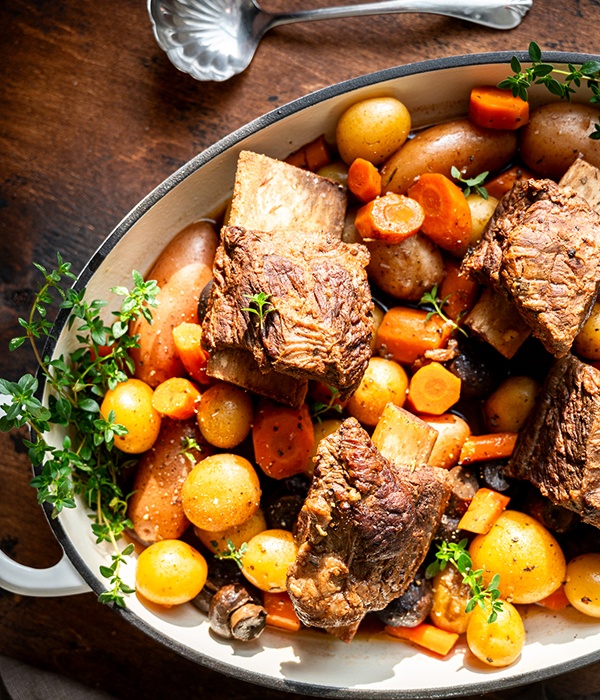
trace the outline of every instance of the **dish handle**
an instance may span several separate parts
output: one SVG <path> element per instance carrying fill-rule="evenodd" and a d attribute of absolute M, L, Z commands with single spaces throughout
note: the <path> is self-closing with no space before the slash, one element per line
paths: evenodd
<path fill-rule="evenodd" d="M 40 569 L 23 565 L 13 560 L 0 550 L 0 587 L 10 592 L 35 597 L 53 597 L 78 594 L 87 592 L 91 590 L 87 583 L 83 580 L 64 552 L 62 557 L 58 563 L 48 568 Z"/>

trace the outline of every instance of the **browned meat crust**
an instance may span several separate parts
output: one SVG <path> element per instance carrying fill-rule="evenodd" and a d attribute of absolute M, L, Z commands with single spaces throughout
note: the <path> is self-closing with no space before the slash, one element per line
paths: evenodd
<path fill-rule="evenodd" d="M 373 331 L 372 300 L 365 270 L 369 257 L 365 246 L 342 243 L 335 235 L 323 232 L 281 231 L 266 232 L 245 230 L 239 227 L 225 227 L 222 231 L 222 242 L 217 251 L 214 267 L 214 282 L 203 327 L 203 344 L 211 353 L 223 349 L 241 348 L 251 351 L 257 364 L 263 371 L 272 370 L 296 377 L 319 380 L 339 389 L 342 399 L 352 394 L 360 382 L 371 355 L 370 341 Z M 269 311 L 261 321 L 257 314 L 242 309 L 252 308 L 249 298 L 261 291 L 269 295 Z"/>
<path fill-rule="evenodd" d="M 558 357 L 564 356 L 569 350 L 576 335 L 588 316 L 597 294 L 600 264 L 600 217 L 583 199 L 570 189 L 563 189 L 550 180 L 519 180 L 510 193 L 504 197 L 487 227 L 482 240 L 464 260 L 463 268 L 485 284 L 490 284 L 512 301 L 522 317 L 549 352 Z"/>
<path fill-rule="evenodd" d="M 354 418 L 348 418 L 338 431 L 320 442 L 313 482 L 297 524 L 298 557 L 288 574 L 288 590 L 300 620 L 308 625 L 326 628 L 347 641 L 351 639 L 358 623 L 368 611 L 382 609 L 405 590 L 426 555 L 449 496 L 449 488 L 445 471 L 431 467 L 423 467 L 416 470 L 395 467 L 377 451 L 366 432 Z"/>
<path fill-rule="evenodd" d="M 578 512 L 585 522 L 600 527 L 600 371 L 570 355 L 557 361 L 548 376 L 533 413 L 526 427 L 522 430 L 506 472 L 510 476 L 529 480 L 556 504 Z"/>

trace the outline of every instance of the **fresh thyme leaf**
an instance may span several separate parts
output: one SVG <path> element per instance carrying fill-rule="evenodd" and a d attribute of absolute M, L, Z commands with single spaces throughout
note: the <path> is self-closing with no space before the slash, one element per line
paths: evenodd
<path fill-rule="evenodd" d="M 331 397 L 327 403 L 320 402 L 316 402 L 312 404 L 310 412 L 312 417 L 316 419 L 320 423 L 322 420 L 321 416 L 331 410 L 341 414 L 342 410 L 342 407 L 337 400 L 338 400 L 340 394 L 339 390 L 334 387 L 328 387 L 331 393 Z"/>
<path fill-rule="evenodd" d="M 218 559 L 228 560 L 229 559 L 235 562 L 241 570 L 243 567 L 242 562 L 242 558 L 246 551 L 247 547 L 247 543 L 245 541 L 237 550 L 231 539 L 227 539 L 227 550 L 223 551 L 218 551 L 218 545 L 217 541 L 211 541 L 211 545 L 216 549 L 215 557 Z"/>
<path fill-rule="evenodd" d="M 110 567 L 102 567 L 101 574 L 109 580 L 111 588 L 100 595 L 99 600 L 125 606 L 124 596 L 133 591 L 120 578 L 120 568 L 125 559 L 133 550 L 132 545 L 119 552 L 117 541 L 131 524 L 127 517 L 127 496 L 121 489 L 120 474 L 132 462 L 126 454 L 114 449 L 114 437 L 128 432 L 125 427 L 116 423 L 113 410 L 107 417 L 100 416 L 99 404 L 106 391 L 129 378 L 124 369 L 131 368 L 128 350 L 137 345 L 137 338 L 128 336 L 129 323 L 141 316 L 151 321 L 150 308 L 156 306 L 157 283 L 153 281 L 145 282 L 139 273 L 133 272 L 134 285 L 131 291 L 121 287 L 115 289 L 116 294 L 124 297 L 120 310 L 112 312 L 115 319 L 107 326 L 100 315 L 107 302 L 102 300 L 85 301 L 85 292 L 72 289 L 69 284 L 77 277 L 71 272 L 71 265 L 58 256 L 56 269 L 49 271 L 42 265 L 34 264 L 44 279 L 36 295 L 27 318 L 18 320 L 26 335 L 11 340 L 10 348 L 14 350 L 29 341 L 50 392 L 47 408 L 37 397 L 38 380 L 28 373 L 14 383 L 0 378 L 0 390 L 9 397 L 0 422 L 0 430 L 7 431 L 29 425 L 32 437 L 24 441 L 30 460 L 39 473 L 30 482 L 37 491 L 38 503 L 51 505 L 53 518 L 65 509 L 76 507 L 76 497 L 80 496 L 93 512 L 92 530 L 98 542 L 109 541 L 115 550 Z M 55 305 L 70 312 L 66 328 L 73 329 L 80 346 L 66 357 L 42 357 L 37 347 L 37 341 L 51 336 L 50 312 Z M 54 425 L 69 426 L 73 429 L 64 439 L 61 448 L 47 442 L 46 435 Z"/>
<path fill-rule="evenodd" d="M 187 436 L 182 437 L 182 445 L 181 454 L 185 456 L 188 460 L 194 464 L 197 462 L 195 454 L 194 456 L 194 451 L 201 453 L 203 453 L 204 449 L 202 445 L 197 442 L 195 438 Z"/>
<path fill-rule="evenodd" d="M 528 50 L 529 58 L 532 65 L 524 69 L 516 55 L 511 59 L 510 66 L 513 74 L 498 83 L 498 88 L 511 90 L 513 95 L 527 101 L 529 88 L 535 84 L 544 85 L 548 91 L 564 100 L 569 101 L 576 88 L 585 83 L 593 95 L 589 101 L 593 104 L 599 104 L 598 82 L 600 78 L 600 61 L 594 59 L 586 61 L 579 67 L 568 63 L 568 70 L 558 69 L 552 64 L 543 61 L 541 47 L 535 42 L 530 42 Z M 600 121 L 594 125 L 594 129 L 590 134 L 590 138 L 600 140 Z M 556 78 L 562 78 L 561 82 Z"/>
<path fill-rule="evenodd" d="M 453 330 L 461 332 L 466 337 L 468 337 L 467 331 L 447 316 L 443 311 L 443 307 L 447 302 L 451 295 L 447 295 L 445 298 L 441 299 L 438 296 L 438 286 L 436 283 L 430 291 L 424 293 L 418 304 L 421 305 L 432 305 L 434 309 L 429 311 L 426 316 L 426 321 L 429 321 L 434 315 L 438 315 L 441 319 L 451 326 Z"/>
<path fill-rule="evenodd" d="M 426 568 L 426 576 L 430 578 L 436 575 L 439 571 L 443 571 L 449 562 L 455 567 L 463 577 L 463 583 L 469 587 L 471 595 L 464 612 L 471 612 L 477 604 L 484 609 L 489 605 L 490 609 L 490 614 L 488 618 L 488 624 L 496 621 L 498 614 L 503 608 L 499 590 L 500 576 L 495 574 L 487 587 L 483 587 L 483 570 L 473 571 L 471 558 L 467 550 L 468 541 L 466 538 L 457 543 L 444 541 L 438 547 L 435 560 Z"/>
<path fill-rule="evenodd" d="M 266 316 L 271 312 L 275 310 L 275 308 L 270 301 L 272 295 L 260 292 L 253 295 L 245 295 L 249 302 L 250 306 L 242 309 L 242 311 L 246 311 L 250 313 L 255 314 L 258 316 L 261 328 L 263 327 Z"/>
<path fill-rule="evenodd" d="M 452 166 L 451 171 L 452 177 L 465 186 L 463 188 L 465 199 L 470 195 L 472 190 L 485 200 L 489 198 L 488 192 L 483 185 L 483 183 L 489 174 L 489 171 L 485 171 L 473 178 L 464 179 L 461 172 L 456 166 Z"/>

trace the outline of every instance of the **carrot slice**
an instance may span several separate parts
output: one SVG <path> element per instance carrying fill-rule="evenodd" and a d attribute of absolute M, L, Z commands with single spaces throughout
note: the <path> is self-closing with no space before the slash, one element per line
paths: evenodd
<path fill-rule="evenodd" d="M 459 460 L 459 464 L 468 464 L 472 462 L 506 458 L 512 454 L 519 433 L 507 432 L 503 433 L 493 433 L 484 435 L 472 436 L 465 441 L 462 448 Z"/>
<path fill-rule="evenodd" d="M 424 310 L 405 307 L 393 307 L 387 311 L 377 331 L 376 342 L 376 349 L 382 352 L 384 356 L 404 364 L 412 364 L 427 351 L 446 347 L 448 341 L 452 333 L 452 327 L 437 315 L 427 319 L 428 313 Z"/>
<path fill-rule="evenodd" d="M 478 283 L 467 275 L 460 272 L 460 265 L 456 260 L 448 258 L 445 262 L 445 276 L 440 286 L 439 293 L 440 299 L 446 299 L 443 309 L 444 313 L 450 318 L 456 322 L 470 311 L 476 303 L 479 292 L 479 287 Z"/>
<path fill-rule="evenodd" d="M 267 612 L 266 623 L 272 626 L 292 631 L 299 631 L 301 624 L 297 616 L 289 595 L 285 592 L 281 593 L 263 592 L 263 606 Z"/>
<path fill-rule="evenodd" d="M 496 491 L 485 488 L 479 488 L 459 522 L 457 527 L 466 531 L 478 534 L 487 534 L 496 521 L 508 505 L 510 498 Z"/>
<path fill-rule="evenodd" d="M 252 431 L 255 459 L 265 474 L 276 479 L 282 479 L 306 471 L 314 446 L 314 428 L 307 405 L 303 404 L 300 408 L 287 407 L 265 400 L 260 405 L 253 424 Z"/>
<path fill-rule="evenodd" d="M 424 173 L 419 179 L 408 191 L 408 196 L 420 204 L 424 212 L 424 221 L 420 230 L 443 249 L 457 256 L 462 256 L 468 247 L 472 226 L 471 210 L 462 190 L 447 177 L 439 173 Z"/>
<path fill-rule="evenodd" d="M 557 590 L 545 598 L 536 603 L 553 611 L 561 610 L 569 606 L 570 603 L 565 593 L 564 586 L 561 585 Z"/>
<path fill-rule="evenodd" d="M 490 196 L 499 200 L 508 192 L 511 190 L 516 181 L 523 178 L 528 179 L 534 177 L 533 173 L 520 166 L 514 166 L 509 169 L 501 173 L 486 183 L 485 188 Z"/>
<path fill-rule="evenodd" d="M 454 375 L 441 364 L 437 362 L 432 362 L 417 370 L 410 380 L 407 399 L 410 406 L 416 413 L 427 413 L 435 415 L 440 415 L 444 413 L 460 399 L 461 379 Z"/>
<path fill-rule="evenodd" d="M 202 384 L 207 385 L 211 383 L 211 379 L 206 375 L 206 369 L 209 355 L 201 346 L 202 330 L 199 324 L 187 322 L 183 322 L 174 328 L 172 332 L 175 346 L 181 360 L 185 369 L 192 379 Z"/>
<path fill-rule="evenodd" d="M 192 417 L 196 411 L 202 394 L 192 382 L 185 378 L 174 377 L 166 380 L 157 386 L 152 397 L 152 405 L 160 414 L 178 420 L 185 420 Z"/>
<path fill-rule="evenodd" d="M 410 641 L 428 650 L 443 656 L 447 655 L 452 649 L 459 638 L 459 634 L 446 631 L 427 623 L 422 623 L 414 627 L 397 627 L 385 626 L 385 632 L 391 636 Z"/>
<path fill-rule="evenodd" d="M 375 165 L 368 161 L 362 158 L 356 158 L 349 167 L 348 174 L 348 187 L 353 194 L 363 202 L 368 202 L 381 195 L 381 177 L 379 172 Z"/>
<path fill-rule="evenodd" d="M 483 128 L 509 130 L 515 130 L 529 122 L 529 103 L 517 96 L 513 96 L 511 91 L 492 86 L 481 86 L 475 88 L 471 91 L 469 107 L 469 118 L 475 124 Z"/>
<path fill-rule="evenodd" d="M 285 160 L 286 163 L 314 172 L 331 163 L 331 158 L 325 137 L 321 135 L 309 143 L 301 147 L 288 156 Z"/>
<path fill-rule="evenodd" d="M 357 211 L 355 219 L 355 226 L 363 239 L 372 240 L 372 239 L 381 240 L 387 243 L 399 243 L 418 232 L 424 221 L 423 209 L 418 202 L 405 196 L 392 193 L 388 193 L 367 203 Z"/>

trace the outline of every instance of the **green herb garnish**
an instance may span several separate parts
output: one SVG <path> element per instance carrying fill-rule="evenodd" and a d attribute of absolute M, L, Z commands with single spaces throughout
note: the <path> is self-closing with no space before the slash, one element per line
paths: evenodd
<path fill-rule="evenodd" d="M 27 319 L 18 319 L 25 333 L 9 342 L 12 351 L 29 341 L 50 392 L 47 407 L 37 398 L 38 380 L 29 373 L 14 383 L 0 378 L 0 391 L 10 398 L 3 408 L 6 414 L 0 418 L 0 430 L 5 432 L 28 425 L 33 438 L 24 441 L 30 460 L 39 473 L 30 483 L 37 489 L 38 503 L 52 506 L 52 517 L 56 517 L 63 509 L 76 507 L 75 497 L 79 495 L 94 512 L 92 530 L 98 542 L 109 541 L 115 549 L 111 567 L 101 567 L 102 576 L 110 579 L 112 589 L 101 594 L 100 600 L 124 607 L 124 595 L 132 592 L 119 576 L 120 567 L 130 548 L 120 553 L 117 542 L 131 523 L 127 517 L 127 496 L 122 491 L 119 475 L 132 462 L 127 455 L 114 448 L 114 436 L 128 433 L 124 426 L 115 423 L 114 410 L 105 418 L 100 413 L 100 403 L 107 390 L 126 380 L 135 368 L 127 350 L 137 345 L 137 337 L 128 336 L 129 323 L 142 316 L 151 322 L 150 307 L 156 306 L 157 283 L 153 281 L 145 282 L 138 272 L 133 273 L 134 286 L 131 292 L 121 286 L 110 291 L 124 297 L 120 310 L 112 312 L 113 320 L 107 326 L 99 315 L 108 302 L 97 300 L 86 302 L 83 291 L 78 292 L 68 286 L 76 278 L 59 254 L 57 268 L 49 272 L 40 265 L 34 265 L 44 277 Z M 51 308 L 56 305 L 71 312 L 66 327 L 74 328 L 79 347 L 66 358 L 62 355 L 54 359 L 40 354 L 36 341 L 51 337 L 52 323 L 48 318 Z M 54 425 L 72 428 L 59 447 L 52 446 L 45 437 Z"/>
<path fill-rule="evenodd" d="M 340 393 L 338 389 L 333 387 L 328 387 L 331 393 L 331 397 L 328 402 L 329 403 L 317 402 L 313 403 L 311 407 L 311 416 L 316 419 L 319 423 L 322 421 L 321 416 L 331 410 L 342 414 L 342 406 L 336 401 L 339 397 Z"/>
<path fill-rule="evenodd" d="M 184 436 L 181 441 L 182 443 L 181 454 L 185 456 L 188 460 L 194 464 L 196 463 L 196 459 L 193 453 L 195 451 L 202 453 L 204 450 L 203 446 L 197 442 L 197 441 L 194 437 Z"/>
<path fill-rule="evenodd" d="M 250 306 L 242 309 L 244 311 L 255 314 L 259 317 L 260 326 L 263 327 L 266 316 L 271 312 L 275 310 L 275 308 L 270 301 L 272 294 L 265 294 L 264 292 L 260 292 L 253 295 L 243 295 L 248 299 Z"/>
<path fill-rule="evenodd" d="M 247 549 L 247 544 L 245 541 L 237 550 L 232 540 L 228 538 L 227 541 L 227 550 L 223 551 L 218 551 L 218 542 L 215 540 L 211 541 L 211 545 L 217 550 L 214 556 L 218 559 L 227 560 L 233 560 L 241 570 L 243 567 L 242 562 L 242 558 Z"/>
<path fill-rule="evenodd" d="M 496 621 L 498 614 L 503 608 L 499 590 L 500 576 L 495 574 L 487 587 L 483 588 L 482 569 L 473 572 L 471 558 L 466 548 L 468 543 L 468 539 L 463 539 L 458 544 L 445 541 L 439 545 L 435 560 L 427 568 L 426 573 L 427 579 L 435 576 L 439 571 L 443 571 L 448 563 L 452 564 L 463 577 L 462 582 L 468 586 L 471 592 L 471 596 L 465 610 L 468 614 L 474 609 L 475 605 L 479 605 L 485 610 L 487 602 L 491 607 L 491 612 L 487 623 Z"/>
<path fill-rule="evenodd" d="M 452 177 L 465 186 L 463 190 L 465 198 L 466 198 L 470 195 L 472 190 L 486 201 L 489 197 L 488 193 L 483 184 L 489 173 L 489 171 L 485 171 L 473 178 L 468 179 L 464 179 L 460 171 L 456 166 L 451 166 L 451 173 Z"/>
<path fill-rule="evenodd" d="M 549 92 L 565 100 L 570 100 L 571 95 L 575 92 L 574 86 L 579 87 L 585 83 L 592 93 L 589 100 L 590 104 L 600 104 L 600 61 L 594 59 L 586 61 L 578 67 L 568 63 L 568 70 L 557 69 L 551 64 L 543 61 L 541 49 L 537 43 L 531 42 L 528 49 L 529 57 L 532 63 L 531 67 L 523 68 L 518 58 L 513 56 L 510 65 L 514 74 L 501 81 L 497 86 L 503 89 L 510 89 L 513 95 L 527 101 L 529 88 L 534 84 L 544 84 Z M 600 140 L 600 122 L 595 124 L 590 138 Z M 562 82 L 557 80 L 556 76 L 563 77 Z"/>
<path fill-rule="evenodd" d="M 443 311 L 443 307 L 447 302 L 451 295 L 451 293 L 442 299 L 438 297 L 438 286 L 436 283 L 430 291 L 424 293 L 418 304 L 423 305 L 429 304 L 434 308 L 428 312 L 425 319 L 427 323 L 434 315 L 438 315 L 442 320 L 451 326 L 453 330 L 461 332 L 466 337 L 468 337 L 467 331 L 447 316 Z"/>

